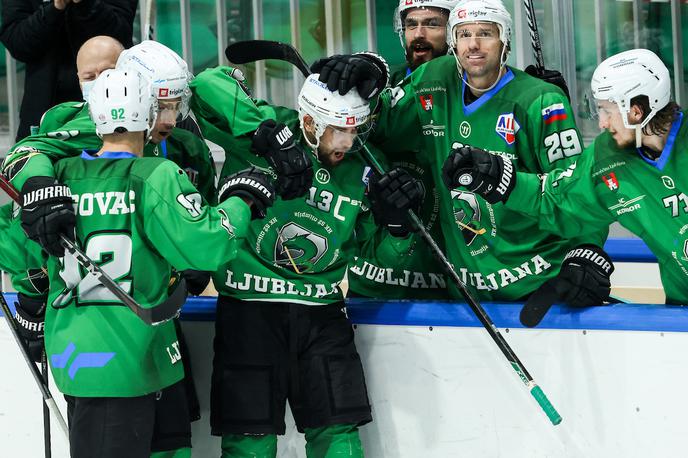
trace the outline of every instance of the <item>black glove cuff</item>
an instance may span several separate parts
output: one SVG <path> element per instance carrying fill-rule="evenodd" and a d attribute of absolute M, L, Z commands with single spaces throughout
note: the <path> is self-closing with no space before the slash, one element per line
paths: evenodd
<path fill-rule="evenodd" d="M 22 303 L 15 303 L 15 315 L 14 317 L 18 326 L 18 330 L 22 337 L 35 339 L 44 337 L 44 324 L 45 302 L 43 301 L 30 300 L 34 302 L 39 302 L 41 307 L 40 311 L 41 313 L 37 315 L 30 313 L 30 308 L 33 308 L 36 304 Z"/>
<path fill-rule="evenodd" d="M 45 176 L 30 177 L 23 185 L 21 194 L 22 198 L 22 207 L 32 207 L 39 203 L 44 204 L 55 202 L 66 202 L 71 203 L 72 199 L 71 195 L 71 191 L 68 186 L 58 183 L 54 178 Z"/>
<path fill-rule="evenodd" d="M 578 246 L 567 253 L 562 263 L 562 271 L 567 265 L 574 264 L 588 266 L 608 278 L 610 277 L 614 270 L 613 262 L 606 252 L 601 248 L 592 244 L 584 244 Z"/>

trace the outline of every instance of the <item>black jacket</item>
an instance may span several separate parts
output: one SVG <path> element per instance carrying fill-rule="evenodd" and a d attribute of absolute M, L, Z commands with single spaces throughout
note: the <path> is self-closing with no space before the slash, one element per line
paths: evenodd
<path fill-rule="evenodd" d="M 52 0 L 2 0 L 0 40 L 16 60 L 26 63 L 24 92 L 20 112 L 20 123 L 16 139 L 28 136 L 30 125 L 38 125 L 43 112 L 60 102 L 82 100 L 76 69 L 76 55 L 81 45 L 90 38 L 99 35 L 109 35 L 119 40 L 126 47 L 132 46 L 133 24 L 138 0 L 83 0 L 79 3 L 71 3 L 62 11 L 55 8 Z"/>

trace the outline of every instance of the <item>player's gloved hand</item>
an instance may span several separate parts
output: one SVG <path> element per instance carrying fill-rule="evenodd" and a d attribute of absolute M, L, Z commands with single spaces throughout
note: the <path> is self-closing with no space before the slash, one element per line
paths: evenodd
<path fill-rule="evenodd" d="M 558 87 L 562 90 L 570 103 L 570 95 L 567 84 L 564 78 L 560 72 L 556 70 L 543 69 L 542 72 L 538 71 L 537 67 L 533 65 L 529 65 L 529 66 L 525 68 L 525 72 L 530 75 L 545 81 Z"/>
<path fill-rule="evenodd" d="M 356 87 L 359 94 L 362 98 L 369 100 L 380 93 L 389 84 L 389 68 L 383 57 L 373 53 L 365 52 L 351 55 L 337 55 L 317 60 L 310 68 L 311 72 L 320 74 L 319 81 L 326 83 L 329 90 L 334 92 L 338 90 L 340 95 L 345 95 L 351 88 Z"/>
<path fill-rule="evenodd" d="M 209 283 L 211 275 L 211 273 L 209 272 L 188 269 L 181 272 L 181 274 L 186 281 L 186 286 L 189 294 L 196 296 L 200 295 L 205 289 Z"/>
<path fill-rule="evenodd" d="M 46 297 L 33 298 L 18 292 L 18 302 L 15 302 L 15 320 L 17 324 L 17 330 L 25 345 L 30 357 L 36 362 L 40 362 L 41 358 L 41 354 L 44 344 L 44 324 L 46 304 Z"/>
<path fill-rule="evenodd" d="M 250 168 L 225 177 L 220 181 L 218 195 L 218 202 L 222 202 L 232 196 L 238 196 L 250 203 L 251 209 L 252 219 L 260 218 L 264 218 L 266 214 L 266 210 L 273 205 L 276 197 L 276 193 L 274 187 L 271 182 L 270 176 L 254 167 Z"/>
<path fill-rule="evenodd" d="M 60 234 L 71 240 L 75 238 L 74 232 L 76 221 L 70 189 L 65 185 L 59 183 L 55 178 L 44 176 L 36 176 L 28 179 L 21 190 L 22 207 L 21 216 L 21 225 L 29 239 L 36 241 L 48 254 L 59 257 L 64 256 L 64 249 L 60 240 Z"/>
<path fill-rule="evenodd" d="M 402 168 L 397 167 L 387 172 L 383 176 L 373 175 L 370 179 L 368 197 L 371 204 L 371 210 L 376 223 L 387 228 L 391 235 L 398 237 L 406 237 L 409 232 L 419 230 L 411 222 L 408 216 L 408 209 L 413 210 L 417 215 L 425 193 L 422 183 L 413 177 Z"/>
<path fill-rule="evenodd" d="M 252 142 L 252 148 L 259 156 L 264 157 L 277 175 L 276 190 L 283 200 L 288 200 L 300 197 L 306 194 L 312 185 L 313 175 L 312 161 L 304 149 L 294 141 L 294 137 L 289 127 L 282 123 L 278 123 L 270 119 L 262 122 L 254 134 Z"/>
<path fill-rule="evenodd" d="M 468 146 L 452 149 L 450 156 L 446 159 L 442 169 L 442 177 L 446 186 L 450 189 L 462 186 L 475 193 L 484 197 L 486 201 L 492 204 L 499 202 L 505 202 L 508 198 L 515 185 L 516 174 L 511 162 L 498 155 L 491 154 L 481 149 Z"/>
<path fill-rule="evenodd" d="M 605 251 L 596 245 L 588 244 L 583 244 L 569 251 L 565 257 L 559 274 L 555 279 L 555 287 L 560 299 L 568 305 L 574 307 L 581 307 L 603 305 L 604 301 L 608 300 L 611 289 L 610 277 L 614 269 L 612 261 Z"/>

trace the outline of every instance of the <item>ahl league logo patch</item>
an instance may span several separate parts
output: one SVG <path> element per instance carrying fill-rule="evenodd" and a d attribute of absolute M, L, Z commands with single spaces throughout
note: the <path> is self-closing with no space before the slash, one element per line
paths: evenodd
<path fill-rule="evenodd" d="M 612 191 L 617 191 L 619 188 L 619 183 L 616 177 L 614 172 L 612 172 L 608 175 L 604 175 L 603 174 L 602 179 L 608 188 Z"/>
<path fill-rule="evenodd" d="M 431 111 L 433 108 L 433 96 L 430 94 L 426 95 L 420 95 L 419 98 L 422 108 L 426 111 Z"/>
<path fill-rule="evenodd" d="M 508 145 L 513 145 L 515 142 L 517 133 L 520 129 L 520 125 L 516 121 L 513 113 L 507 113 L 499 116 L 497 122 L 495 130 L 497 134 L 501 136 L 505 140 Z"/>

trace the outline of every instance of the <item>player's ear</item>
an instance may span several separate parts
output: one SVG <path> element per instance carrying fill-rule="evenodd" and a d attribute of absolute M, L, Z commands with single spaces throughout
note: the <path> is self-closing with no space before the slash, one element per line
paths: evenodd
<path fill-rule="evenodd" d="M 306 114 L 305 114 L 303 119 L 304 129 L 309 133 L 314 135 L 315 133 L 315 124 L 313 119 L 310 115 Z"/>
<path fill-rule="evenodd" d="M 644 112 L 642 107 L 638 104 L 632 104 L 629 111 L 629 122 L 632 124 L 637 124 L 641 122 L 644 116 Z"/>

